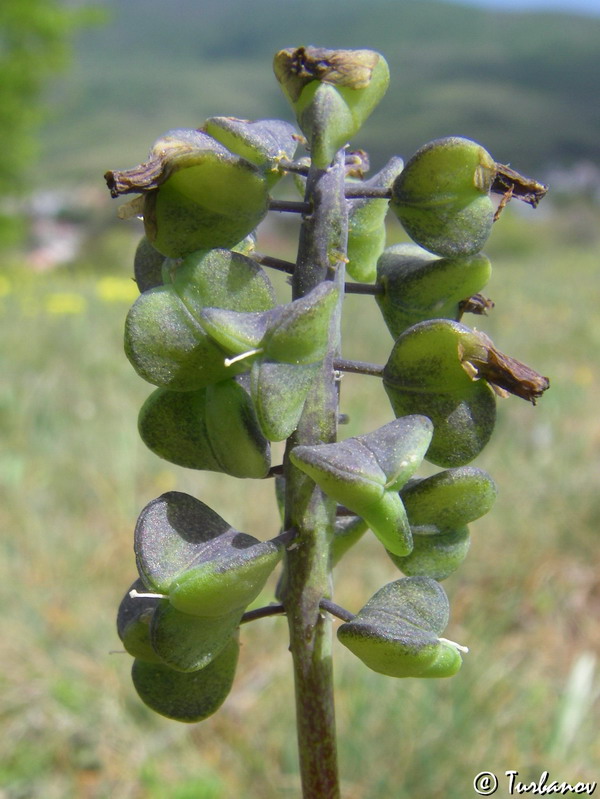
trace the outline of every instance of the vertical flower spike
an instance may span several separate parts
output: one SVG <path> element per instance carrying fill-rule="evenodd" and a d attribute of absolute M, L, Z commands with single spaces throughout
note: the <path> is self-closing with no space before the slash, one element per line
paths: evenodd
<path fill-rule="evenodd" d="M 289 48 L 279 51 L 274 58 L 274 72 L 295 112 L 299 126 L 309 142 L 313 165 L 325 169 L 331 162 L 335 154 L 358 131 L 385 93 L 389 82 L 389 71 L 386 61 L 379 53 L 368 50 L 330 50 L 312 47 Z"/>
<path fill-rule="evenodd" d="M 279 120 L 213 116 L 197 129 L 172 129 L 155 141 L 146 161 L 133 169 L 105 173 L 111 196 L 136 195 L 118 210 L 120 218 L 143 217 L 145 234 L 134 256 L 134 277 L 139 293 L 125 321 L 125 352 L 137 374 L 155 387 L 138 414 L 139 436 L 154 454 L 181 467 L 222 473 L 221 503 L 243 514 L 246 498 L 231 478 L 265 479 L 274 485 L 280 518 L 271 534 L 260 528 L 256 536 L 236 530 L 205 502 L 172 490 L 147 503 L 137 519 L 133 546 L 138 576 L 119 606 L 116 632 L 133 660 L 132 681 L 142 701 L 158 714 L 187 724 L 201 721 L 217 711 L 233 686 L 242 625 L 276 615 L 285 618 L 294 679 L 299 775 L 304 799 L 339 797 L 332 647 L 332 616 L 342 619 L 337 639 L 372 671 L 394 677 L 441 678 L 459 671 L 466 648 L 443 637 L 449 618 L 449 602 L 441 583 L 464 561 L 470 547 L 470 524 L 493 507 L 497 489 L 488 474 L 467 464 L 482 451 L 494 430 L 497 397 L 512 393 L 534 404 L 550 384 L 547 378 L 496 349 L 489 337 L 460 323 L 464 313 L 484 314 L 495 304 L 479 293 L 490 277 L 491 264 L 481 251 L 503 208 L 513 197 L 536 207 L 547 187 L 499 163 L 476 141 L 454 136 L 434 140 L 419 149 L 406 164 L 395 155 L 371 178 L 369 153 L 350 142 L 386 92 L 390 76 L 385 59 L 373 50 L 332 50 L 308 46 L 279 50 L 272 68 L 301 128 Z M 344 577 L 339 562 L 370 528 L 403 576 L 377 590 L 356 614 L 334 602 L 332 576 Z M 344 334 L 358 319 L 344 317 L 346 292 L 376 301 L 395 342 L 384 366 L 357 360 L 344 347 Z M 395 419 L 361 435 L 339 436 L 349 418 L 341 404 L 341 371 L 379 377 L 365 389 L 365 412 L 370 388 L 386 391 Z M 299 230 L 294 263 L 270 251 L 268 232 L 259 224 L 268 212 L 296 214 Z M 391 208 L 412 241 L 385 248 L 387 210 Z M 269 198 L 270 189 L 282 177 L 299 189 L 303 201 Z M 426 477 L 415 476 L 424 459 L 445 470 L 426 468 Z M 274 286 L 266 275 L 269 268 L 279 272 Z M 271 466 L 271 447 L 280 454 Z"/>

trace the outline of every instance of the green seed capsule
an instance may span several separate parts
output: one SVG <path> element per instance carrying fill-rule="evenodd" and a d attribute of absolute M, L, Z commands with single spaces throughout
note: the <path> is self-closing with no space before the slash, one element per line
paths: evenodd
<path fill-rule="evenodd" d="M 145 292 L 136 300 L 127 317 L 125 332 L 125 351 L 138 374 L 152 384 L 178 391 L 193 391 L 229 378 L 248 368 L 243 364 L 225 365 L 226 353 L 207 333 L 200 320 L 204 307 L 216 305 L 223 309 L 235 309 L 246 312 L 264 311 L 274 304 L 273 288 L 262 269 L 244 255 L 219 248 L 208 251 L 203 250 L 192 253 L 180 261 L 172 261 L 168 282 Z"/>
<path fill-rule="evenodd" d="M 148 663 L 142 660 L 135 659 L 132 670 L 132 680 L 137 693 L 145 704 L 157 713 L 174 720 L 189 723 L 195 723 L 203 720 L 216 712 L 225 700 L 231 689 L 236 669 L 239 651 L 239 642 L 237 634 L 213 661 L 203 669 L 191 672 L 181 672 L 159 663 Z"/>
<path fill-rule="evenodd" d="M 495 502 L 497 490 L 494 482 L 486 472 L 473 466 L 464 466 L 443 471 L 423 479 L 411 481 L 401 489 L 401 497 L 405 505 L 412 528 L 433 525 L 441 529 L 457 529 L 479 518 L 489 512 Z"/>
<path fill-rule="evenodd" d="M 385 248 L 386 234 L 385 220 L 389 202 L 385 199 L 361 198 L 349 201 L 347 268 L 348 273 L 355 281 L 370 282 L 374 280 L 377 272 L 377 260 Z M 365 186 L 372 188 L 389 188 L 403 168 L 403 160 L 394 156 L 383 169 L 364 182 Z"/>
<path fill-rule="evenodd" d="M 153 648 L 160 657 L 163 663 L 176 671 L 185 672 L 195 672 L 208 666 L 227 646 L 236 632 L 243 614 L 243 609 L 226 612 L 217 617 L 200 617 L 178 611 L 171 603 L 162 601 L 152 617 L 151 628 L 151 639 Z"/>
<path fill-rule="evenodd" d="M 137 579 L 130 587 L 120 603 L 117 616 L 117 631 L 125 649 L 132 656 L 148 662 L 162 662 L 160 657 L 154 650 L 151 643 L 150 628 L 152 617 L 160 599 L 155 597 L 131 597 L 129 592 L 133 589 L 139 592 L 146 592 L 146 587 L 141 579 Z"/>
<path fill-rule="evenodd" d="M 377 52 L 366 50 L 332 50 L 310 47 L 301 47 L 279 51 L 274 58 L 274 72 L 294 110 L 299 126 L 309 141 L 312 161 L 318 168 L 326 168 L 331 162 L 336 152 L 351 139 L 374 109 L 386 91 L 389 83 L 389 70 L 385 59 Z"/>
<path fill-rule="evenodd" d="M 188 468 L 221 472 L 240 478 L 264 478 L 270 468 L 270 447 L 260 430 L 249 394 L 235 379 L 229 379 L 196 391 L 174 391 L 158 389 L 150 395 L 140 410 L 138 425 L 141 438 L 152 452 L 170 462 Z"/>
<path fill-rule="evenodd" d="M 401 243 L 387 248 L 380 257 L 377 264 L 377 284 L 383 291 L 375 297 L 394 340 L 411 325 L 429 319 L 458 317 L 460 302 L 481 291 L 491 276 L 491 264 L 483 254 L 454 258 L 438 258 L 415 244 Z"/>
<path fill-rule="evenodd" d="M 490 190 L 496 174 L 496 164 L 488 152 L 476 142 L 458 137 L 450 137 L 436 140 L 422 147 L 408 162 L 394 183 L 390 205 L 408 234 L 417 244 L 438 255 L 450 258 L 473 255 L 482 249 L 491 231 L 494 217 L 494 208 L 490 196 Z"/>
<path fill-rule="evenodd" d="M 434 426 L 433 437 L 425 458 L 438 465 L 448 467 L 465 465 L 478 455 L 488 441 L 494 428 L 496 408 L 494 393 L 485 380 L 474 379 L 463 364 L 465 350 L 475 347 L 479 339 L 478 334 L 461 324 L 447 320 L 432 320 L 419 323 L 405 331 L 396 342 L 384 370 L 384 386 L 396 415 L 419 413 L 431 418 Z"/>
<path fill-rule="evenodd" d="M 203 124 L 203 130 L 234 153 L 259 167 L 265 174 L 269 187 L 273 186 L 285 173 L 277 169 L 277 163 L 282 157 L 291 160 L 298 146 L 297 133 L 294 127 L 286 122 L 275 119 L 252 121 L 228 117 L 211 117 Z"/>
<path fill-rule="evenodd" d="M 199 249 L 229 248 L 237 244 L 257 226 L 268 210 L 268 185 L 264 173 L 252 163 L 231 153 L 214 139 L 201 131 L 182 129 L 169 132 L 154 143 L 147 162 L 133 169 L 120 172 L 107 172 L 105 177 L 113 196 L 135 192 L 143 194 L 143 214 L 146 236 L 155 249 L 166 256 L 177 258 Z"/>
<path fill-rule="evenodd" d="M 183 573 L 174 580 L 168 591 L 169 599 L 173 607 L 184 613 L 196 616 L 219 616 L 236 610 L 243 609 L 255 599 L 263 589 L 266 581 L 282 557 L 283 547 L 272 542 L 261 542 L 244 534 L 238 533 L 233 545 L 222 557 L 218 556 Z"/>
<path fill-rule="evenodd" d="M 338 639 L 370 668 L 376 672 L 395 677 L 448 677 L 456 673 L 462 665 L 462 659 L 457 646 L 439 637 L 448 623 L 449 609 L 448 600 L 440 584 L 430 578 L 418 576 L 404 578 L 386 585 L 375 594 L 350 622 L 343 623 L 338 629 Z"/>
<path fill-rule="evenodd" d="M 141 293 L 156 286 L 162 285 L 163 281 L 163 267 L 165 260 L 165 256 L 157 251 L 148 240 L 145 235 L 139 242 L 134 258 L 134 279 Z"/>
<path fill-rule="evenodd" d="M 331 497 L 363 518 L 388 550 L 398 555 L 406 555 L 412 550 L 412 540 L 407 515 L 397 491 L 414 473 L 420 464 L 431 440 L 432 428 L 430 420 L 423 416 L 414 415 L 395 420 L 371 433 L 331 444 L 311 445 L 300 445 L 291 450 L 290 458 L 295 465 L 307 474 Z"/>
<path fill-rule="evenodd" d="M 470 539 L 468 528 L 463 527 L 456 530 L 440 530 L 433 528 L 425 531 L 412 528 L 413 549 L 407 556 L 398 556 L 388 552 L 389 557 L 406 576 L 425 576 L 440 581 L 445 579 L 457 569 L 466 557 L 469 549 Z"/>

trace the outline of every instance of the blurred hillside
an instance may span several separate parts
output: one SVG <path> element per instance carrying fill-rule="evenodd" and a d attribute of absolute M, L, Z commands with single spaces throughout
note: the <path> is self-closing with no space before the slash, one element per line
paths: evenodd
<path fill-rule="evenodd" d="M 380 50 L 389 61 L 392 78 L 390 90 L 355 144 L 368 147 L 375 167 L 395 153 L 406 157 L 427 140 L 456 133 L 481 141 L 497 159 L 542 178 L 550 168 L 600 160 L 600 105 L 596 100 L 600 76 L 600 18 L 564 14 L 499 12 L 432 0 L 313 0 L 170 0 L 99 0 L 109 11 L 109 23 L 80 35 L 71 74 L 55 86 L 52 97 L 53 119 L 44 132 L 44 156 L 39 182 L 101 182 L 104 169 L 137 164 L 157 136 L 171 127 L 196 127 L 209 115 L 292 118 L 271 71 L 272 55 L 282 47 L 311 44 L 329 47 L 365 47 Z"/>
<path fill-rule="evenodd" d="M 26 262 L 37 270 L 72 261 L 98 230 L 116 222 L 115 205 L 108 196 L 102 176 L 108 168 L 127 168 L 142 161 L 155 138 L 173 127 L 198 127 L 209 115 L 294 118 L 270 69 L 273 55 L 283 47 L 310 43 L 330 47 L 379 49 L 389 61 L 392 79 L 389 91 L 353 144 L 370 151 L 372 167 L 379 168 L 393 153 L 408 158 L 420 145 L 440 136 L 457 134 L 479 140 L 496 159 L 552 185 L 546 209 L 565 194 L 600 200 L 600 110 L 596 88 L 600 81 L 600 18 L 575 14 L 499 12 L 440 0 L 370 0 L 367 13 L 363 0 L 176 0 L 88 0 L 106 16 L 105 23 L 86 28 L 77 36 L 70 70 L 55 80 L 46 98 L 51 113 L 41 132 L 42 156 L 31 173 L 32 195 L 17 208 L 17 229 L 27 231 Z M 11 209 L 10 196 L 1 207 Z"/>

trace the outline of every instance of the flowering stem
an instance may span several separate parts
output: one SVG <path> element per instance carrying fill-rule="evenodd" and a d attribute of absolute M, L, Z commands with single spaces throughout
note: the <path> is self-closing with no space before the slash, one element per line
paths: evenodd
<path fill-rule="evenodd" d="M 331 280 L 339 286 L 339 302 L 330 327 L 328 353 L 308 395 L 298 427 L 287 442 L 284 464 L 286 483 L 286 508 L 285 529 L 296 529 L 295 545 L 286 551 L 282 597 L 287 613 L 294 670 L 297 725 L 301 779 L 304 799 L 340 799 L 337 761 L 331 649 L 331 619 L 321 611 L 320 602 L 331 593 L 330 549 L 335 523 L 336 503 L 325 496 L 312 480 L 291 463 L 289 454 L 295 445 L 330 443 L 337 439 L 338 393 L 333 364 L 340 347 L 340 325 L 347 242 L 347 208 L 343 193 L 344 155 L 342 150 L 328 170 L 311 169 L 307 179 L 306 198 L 313 210 L 304 220 L 301 228 L 297 265 L 292 277 L 293 299 L 299 299 L 325 280 Z"/>

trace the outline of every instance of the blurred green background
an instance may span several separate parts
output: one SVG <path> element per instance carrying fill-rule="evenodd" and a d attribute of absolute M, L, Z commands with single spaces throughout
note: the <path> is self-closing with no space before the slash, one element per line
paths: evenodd
<path fill-rule="evenodd" d="M 472 526 L 472 551 L 461 569 L 444 583 L 452 606 L 447 635 L 472 649 L 457 677 L 439 681 L 394 680 L 369 672 L 342 647 L 334 647 L 340 755 L 344 799 L 465 798 L 478 771 L 495 771 L 505 795 L 509 768 L 526 782 L 549 770 L 552 778 L 574 782 L 600 779 L 598 650 L 600 645 L 599 500 L 600 192 L 600 18 L 564 14 L 497 12 L 445 2 L 326 0 L 202 0 L 96 2 L 92 18 L 65 4 L 34 1 L 3 5 L 0 65 L 6 66 L 17 43 L 21 49 L 16 74 L 34 76 L 13 95 L 30 103 L 15 146 L 19 105 L 0 104 L 1 227 L 0 308 L 0 526 L 3 532 L 0 580 L 4 627 L 0 645 L 0 798 L 163 799 L 272 799 L 299 796 L 290 662 L 284 619 L 267 619 L 244 628 L 240 666 L 232 694 L 217 715 L 198 726 L 179 725 L 148 712 L 135 695 L 114 626 L 116 607 L 135 574 L 131 535 L 137 514 L 150 499 L 172 488 L 200 497 L 236 527 L 267 539 L 278 526 L 271 485 L 178 469 L 148 453 L 136 434 L 137 411 L 151 389 L 136 376 L 122 352 L 123 321 L 136 292 L 130 274 L 140 223 L 118 221 L 101 174 L 141 162 L 154 139 L 170 127 L 197 126 L 210 114 L 292 119 L 270 70 L 273 53 L 284 46 L 372 47 L 385 54 L 393 74 L 389 93 L 354 143 L 370 151 L 375 169 L 392 153 L 408 157 L 418 146 L 441 135 L 459 134 L 480 140 L 497 159 L 551 184 L 550 194 L 537 211 L 508 206 L 486 247 L 495 271 L 486 293 L 497 303 L 492 315 L 474 321 L 501 349 L 550 377 L 551 387 L 536 408 L 516 398 L 499 402 L 499 420 L 492 442 L 476 462 L 497 480 L 500 495 L 492 513 Z M 397 571 L 370 534 L 338 565 L 335 600 L 354 611 Z M 348 297 L 344 356 L 384 363 L 392 342 L 371 298 Z M 341 407 L 352 419 L 346 434 L 365 432 L 393 418 L 377 380 L 346 375 Z M 298 222 L 277 218 L 260 227 L 260 250 L 292 258 Z M 38 25 L 38 38 L 14 35 L 26 12 Z M 44 61 L 39 35 L 54 35 L 52 56 Z M 399 225 L 390 220 L 390 243 L 404 237 Z M 65 24 L 71 58 L 61 52 Z"/>

